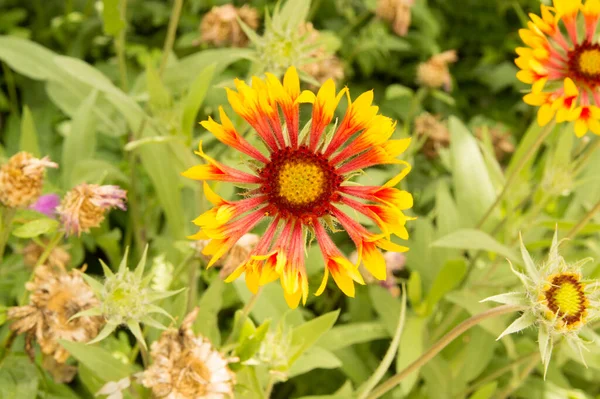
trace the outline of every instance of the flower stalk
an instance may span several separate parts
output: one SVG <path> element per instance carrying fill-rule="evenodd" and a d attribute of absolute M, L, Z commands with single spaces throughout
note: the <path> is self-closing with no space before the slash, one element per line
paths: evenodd
<path fill-rule="evenodd" d="M 464 321 L 449 332 L 437 342 L 427 351 L 403 370 L 392 377 L 377 387 L 367 398 L 374 399 L 381 397 L 403 381 L 409 375 L 426 364 L 431 360 L 440 352 L 458 337 L 473 327 L 478 325 L 488 319 L 519 311 L 523 307 L 512 305 L 503 305 L 488 310 L 472 317 Z"/>

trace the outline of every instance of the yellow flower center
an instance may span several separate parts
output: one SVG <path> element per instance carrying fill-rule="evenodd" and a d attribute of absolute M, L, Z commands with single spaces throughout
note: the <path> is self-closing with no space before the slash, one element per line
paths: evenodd
<path fill-rule="evenodd" d="M 339 201 L 340 195 L 336 192 L 343 180 L 342 176 L 338 175 L 335 169 L 322 154 L 314 153 L 303 145 L 298 148 L 284 148 L 272 154 L 270 161 L 259 173 L 264 181 L 260 189 L 268 198 L 270 205 L 266 210 L 267 214 L 276 215 L 285 218 L 297 218 L 309 223 L 313 220 L 326 214 L 330 209 L 332 202 Z"/>
<path fill-rule="evenodd" d="M 600 50 L 595 48 L 581 52 L 578 60 L 581 71 L 589 75 L 600 75 Z"/>
<path fill-rule="evenodd" d="M 323 192 L 323 188 L 325 181 L 325 175 L 318 165 L 310 163 L 290 163 L 285 164 L 281 169 L 278 178 L 279 195 L 289 203 L 295 205 L 303 205 L 312 202 L 320 196 Z"/>
<path fill-rule="evenodd" d="M 588 301 L 582 284 L 579 279 L 578 275 L 570 273 L 563 273 L 552 276 L 549 280 L 549 287 L 545 291 L 545 297 L 548 308 L 552 315 L 556 315 L 563 323 L 566 328 L 573 328 L 579 325 L 583 322 L 587 314 L 587 309 Z"/>

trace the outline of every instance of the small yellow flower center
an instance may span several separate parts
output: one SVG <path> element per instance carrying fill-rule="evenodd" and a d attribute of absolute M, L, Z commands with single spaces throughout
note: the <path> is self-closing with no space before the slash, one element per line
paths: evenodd
<path fill-rule="evenodd" d="M 279 195 L 292 205 L 303 205 L 312 202 L 320 196 L 323 192 L 323 188 L 325 181 L 324 173 L 318 165 L 310 163 L 293 163 L 291 162 L 284 165 L 279 172 L 278 181 Z"/>
<path fill-rule="evenodd" d="M 563 273 L 552 276 L 549 280 L 549 286 L 544 293 L 547 306 L 552 315 L 556 315 L 563 322 L 565 327 L 572 328 L 582 323 L 587 315 L 587 309 L 588 301 L 578 275 L 570 273 Z"/>
<path fill-rule="evenodd" d="M 303 145 L 298 148 L 284 148 L 272 154 L 270 162 L 258 173 L 264 181 L 260 189 L 268 198 L 270 205 L 266 210 L 266 214 L 275 215 L 285 218 L 294 218 L 299 219 L 306 223 L 310 223 L 329 212 L 332 202 L 339 201 L 340 195 L 337 191 L 343 180 L 342 176 L 338 175 L 335 169 L 323 155 L 312 151 Z"/>
<path fill-rule="evenodd" d="M 600 75 L 600 49 L 595 49 L 586 50 L 580 53 L 578 61 L 580 69 L 585 73 L 589 75 Z"/>

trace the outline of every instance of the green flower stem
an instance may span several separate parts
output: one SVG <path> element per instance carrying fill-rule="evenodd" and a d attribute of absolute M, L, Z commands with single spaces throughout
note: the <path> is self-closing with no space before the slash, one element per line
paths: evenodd
<path fill-rule="evenodd" d="M 366 399 L 370 393 L 384 376 L 392 363 L 396 356 L 405 324 L 406 308 L 406 287 L 402 286 L 402 305 L 399 319 L 393 339 L 383 359 L 375 371 L 359 391 L 358 399 Z"/>
<path fill-rule="evenodd" d="M 516 380 L 508 384 L 496 397 L 498 399 L 506 399 L 517 389 L 521 386 L 534 369 L 539 363 L 540 356 L 536 356 L 531 358 L 522 371 L 518 376 Z"/>
<path fill-rule="evenodd" d="M 576 163 L 574 176 L 578 175 L 587 164 L 591 157 L 596 151 L 600 146 L 600 138 L 596 138 L 593 143 L 588 144 L 582 154 L 575 162 Z"/>
<path fill-rule="evenodd" d="M 512 305 L 503 305 L 488 310 L 472 317 L 462 322 L 444 336 L 416 360 L 400 372 L 383 383 L 372 392 L 368 399 L 375 399 L 380 397 L 394 388 L 406 377 L 426 364 L 455 339 L 473 327 L 488 319 L 502 315 L 515 312 L 521 310 L 521 307 Z"/>
<path fill-rule="evenodd" d="M 5 250 L 10 234 L 14 217 L 16 213 L 16 209 L 4 207 L 1 208 L 0 229 L 0 264 L 2 262 Z"/>
<path fill-rule="evenodd" d="M 162 76 L 169 58 L 169 55 L 172 50 L 174 43 L 177 29 L 183 4 L 183 0 L 175 0 L 174 3 L 168 27 L 167 34 L 163 49 L 163 54 L 158 74 Z"/>
<path fill-rule="evenodd" d="M 128 83 L 127 68 L 125 54 L 126 37 L 127 23 L 126 15 L 127 5 L 127 0 L 122 0 L 119 2 L 121 18 L 125 22 L 125 26 L 121 29 L 115 42 L 115 48 L 117 55 L 120 77 L 120 84 L 121 88 L 124 92 L 128 92 Z"/>
<path fill-rule="evenodd" d="M 598 201 L 594 207 L 571 229 L 565 238 L 569 239 L 573 239 L 587 224 L 600 210 L 600 201 Z"/>
<path fill-rule="evenodd" d="M 243 326 L 251 311 L 255 305 L 259 297 L 263 287 L 260 287 L 256 294 L 251 297 L 242 310 L 239 318 L 237 322 L 234 326 L 231 332 L 223 346 L 227 346 L 233 343 L 234 340 L 237 336 L 241 330 Z"/>
<path fill-rule="evenodd" d="M 468 387 L 462 392 L 455 397 L 458 398 L 462 398 L 482 387 L 490 382 L 494 381 L 504 374 L 512 370 L 516 367 L 533 359 L 539 362 L 540 354 L 539 350 L 531 353 L 516 359 L 507 365 L 500 368 L 481 379 L 475 382 Z"/>
<path fill-rule="evenodd" d="M 146 368 L 150 365 L 150 359 L 148 351 L 146 344 L 138 341 L 137 344 L 138 347 L 142 358 L 142 362 L 145 369 Z"/>
<path fill-rule="evenodd" d="M 519 161 L 508 177 L 502 190 L 494 202 L 489 208 L 481 219 L 474 228 L 480 229 L 490 217 L 495 209 L 505 197 L 509 189 L 514 183 L 525 166 L 531 159 L 546 139 L 551 133 L 555 125 L 554 123 L 550 123 L 544 128 L 535 141 Z"/>
<path fill-rule="evenodd" d="M 198 262 L 189 262 L 189 270 L 188 281 L 189 285 L 188 289 L 187 308 L 186 314 L 191 312 L 195 308 L 197 300 L 199 272 L 197 271 L 203 266 Z"/>

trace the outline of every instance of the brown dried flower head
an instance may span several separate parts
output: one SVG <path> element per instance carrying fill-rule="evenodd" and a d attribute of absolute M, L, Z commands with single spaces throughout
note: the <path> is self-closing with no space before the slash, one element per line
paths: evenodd
<path fill-rule="evenodd" d="M 32 356 L 32 339 L 36 340 L 44 354 L 51 356 L 59 363 L 64 363 L 70 354 L 57 342 L 62 339 L 77 342 L 87 342 L 96 337 L 103 323 L 102 317 L 83 316 L 69 321 L 75 314 L 99 305 L 92 290 L 84 281 L 79 270 L 74 270 L 68 273 L 61 269 L 42 265 L 36 269 L 33 281 L 26 283 L 26 289 L 31 292 L 29 305 L 19 307 L 13 307 L 8 310 L 8 318 L 14 320 L 10 328 L 20 334 L 26 333 L 26 349 Z"/>
<path fill-rule="evenodd" d="M 217 399 L 233 397 L 233 387 L 235 383 L 235 376 L 228 366 L 228 361 L 221 353 L 214 349 L 210 342 L 204 337 L 195 335 L 191 328 L 199 309 L 195 308 L 185 319 L 179 329 L 170 329 L 162 333 L 161 337 L 151 345 L 151 356 L 154 363 L 142 373 L 141 381 L 144 386 L 152 389 L 153 397 L 172 399 L 195 399 L 206 398 Z"/>
<path fill-rule="evenodd" d="M 70 254 L 62 246 L 55 246 L 51 251 L 45 263 L 49 266 L 65 269 L 71 260 Z M 45 250 L 44 246 L 40 245 L 33 241 L 31 241 L 22 249 L 23 261 L 26 266 L 34 267 Z M 46 239 L 42 241 L 46 246 L 50 241 Z"/>
<path fill-rule="evenodd" d="M 493 127 L 486 129 L 491 138 L 494 149 L 495 155 L 498 161 L 502 161 L 507 155 L 512 153 L 515 151 L 515 147 L 511 140 L 511 136 L 510 132 L 506 130 L 499 126 L 493 126 Z M 475 134 L 477 138 L 482 139 L 484 132 L 484 127 L 475 128 Z"/>
<path fill-rule="evenodd" d="M 303 71 L 314 78 L 318 82 L 322 84 L 329 79 L 333 79 L 335 83 L 343 80 L 345 75 L 342 63 L 339 58 L 327 51 L 323 45 L 312 50 L 308 55 L 313 61 L 298 67 Z M 316 45 L 320 38 L 320 34 L 318 30 L 314 29 L 312 23 L 308 22 L 300 25 L 299 30 L 302 35 L 308 35 L 306 42 L 307 45 Z"/>
<path fill-rule="evenodd" d="M 411 22 L 411 9 L 414 4 L 414 0 L 379 0 L 377 4 L 376 14 L 378 18 L 382 19 L 382 20 L 392 24 L 392 28 L 395 33 L 400 36 L 405 36 L 408 32 Z"/>
<path fill-rule="evenodd" d="M 204 15 L 200 25 L 201 42 L 215 45 L 216 46 L 224 46 L 245 47 L 248 43 L 248 38 L 237 21 L 237 16 L 249 27 L 255 31 L 258 27 L 259 23 L 257 10 L 247 5 L 237 8 L 230 4 L 225 5 L 213 7 L 210 12 Z"/>
<path fill-rule="evenodd" d="M 422 151 L 428 159 L 434 159 L 438 157 L 440 148 L 445 148 L 449 146 L 450 142 L 450 134 L 445 124 L 441 121 L 439 116 L 434 116 L 428 113 L 423 113 L 415 118 L 415 134 L 419 137 L 427 136 L 427 138 L 422 148 Z"/>
<path fill-rule="evenodd" d="M 424 86 L 437 89 L 443 87 L 446 91 L 450 91 L 452 85 L 451 76 L 449 71 L 448 64 L 456 62 L 458 58 L 455 50 L 449 50 L 442 53 L 435 55 L 425 62 L 420 64 L 417 69 L 417 82 Z"/>
<path fill-rule="evenodd" d="M 90 228 L 98 227 L 105 217 L 105 214 L 108 209 L 117 208 L 125 210 L 126 191 L 119 188 L 119 186 L 90 184 L 83 183 L 68 192 L 57 209 L 67 235 L 75 234 L 79 235 L 83 232 L 89 232 Z"/>
<path fill-rule="evenodd" d="M 39 159 L 26 152 L 19 152 L 11 157 L 7 163 L 0 168 L 0 202 L 10 208 L 21 208 L 26 207 L 34 203 L 42 193 L 43 182 L 46 168 L 58 168 L 57 164 L 51 161 L 46 157 Z"/>

